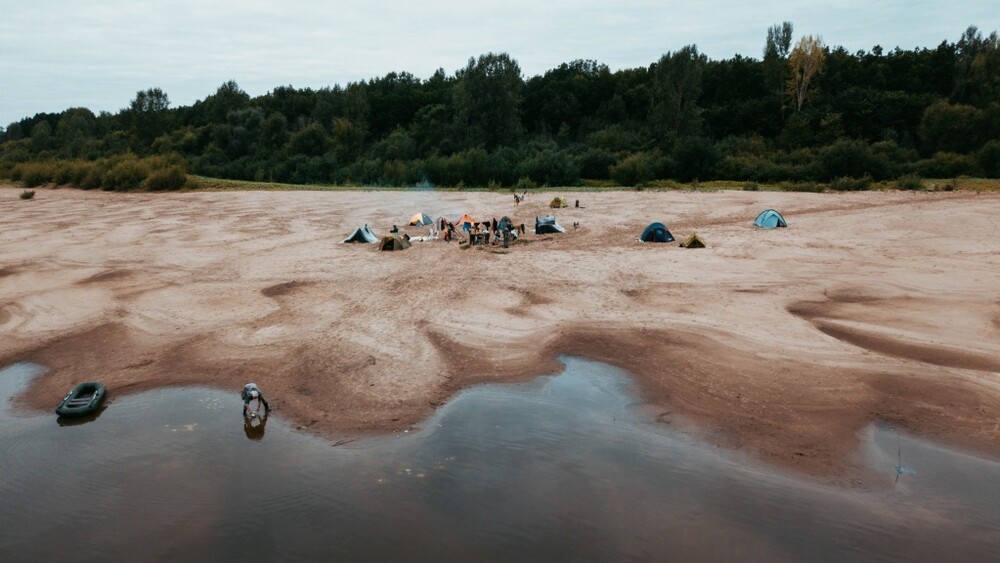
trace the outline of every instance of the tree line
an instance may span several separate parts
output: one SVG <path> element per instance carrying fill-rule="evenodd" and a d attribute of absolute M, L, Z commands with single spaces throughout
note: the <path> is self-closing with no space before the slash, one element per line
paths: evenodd
<path fill-rule="evenodd" d="M 1000 42 L 995 31 L 987 36 L 970 26 L 956 42 L 943 41 L 934 48 L 857 51 L 826 46 L 820 37 L 804 36 L 795 41 L 791 22 L 768 28 L 761 56 L 710 60 L 693 45 L 666 54 L 647 67 L 613 71 L 596 61 L 576 60 L 525 80 L 517 61 L 505 53 L 484 53 L 450 75 L 440 69 L 425 80 L 402 71 L 354 83 L 318 89 L 283 86 L 253 98 L 231 80 L 191 106 L 171 107 L 167 93 L 156 87 L 139 92 L 126 108 L 114 113 L 77 108 L 25 118 L 0 129 L 0 177 L 36 182 L 64 180 L 82 187 L 171 189 L 183 185 L 185 173 L 240 180 L 320 184 L 486 186 L 576 185 L 586 180 L 632 186 L 657 179 L 768 182 L 830 182 L 863 187 L 867 181 L 908 177 L 949 178 L 964 175 L 1000 178 Z"/>

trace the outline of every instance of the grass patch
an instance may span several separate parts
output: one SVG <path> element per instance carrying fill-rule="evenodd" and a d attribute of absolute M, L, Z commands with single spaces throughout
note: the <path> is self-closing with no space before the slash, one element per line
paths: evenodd
<path fill-rule="evenodd" d="M 924 182 L 928 190 L 939 191 L 948 191 L 957 190 L 966 191 L 989 192 L 1000 191 L 1000 179 L 972 178 L 961 177 L 950 179 L 925 179 Z M 950 185 L 951 190 L 947 189 Z"/>
<path fill-rule="evenodd" d="M 870 189 L 872 184 L 872 178 L 868 176 L 865 176 L 860 178 L 846 177 L 837 178 L 830 182 L 829 187 L 836 191 L 864 191 Z"/>
<path fill-rule="evenodd" d="M 36 192 L 33 190 L 24 190 L 20 195 L 20 199 L 25 200 L 32 199 L 35 195 Z"/>
<path fill-rule="evenodd" d="M 896 180 L 895 185 L 899 190 L 923 190 L 924 188 L 923 182 L 919 176 L 915 174 L 908 174 L 902 176 Z"/>

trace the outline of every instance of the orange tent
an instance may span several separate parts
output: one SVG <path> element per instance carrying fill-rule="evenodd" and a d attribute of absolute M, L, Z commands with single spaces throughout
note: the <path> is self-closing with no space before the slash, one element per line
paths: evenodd
<path fill-rule="evenodd" d="M 468 223 L 470 227 L 477 222 L 467 213 L 457 220 L 455 224 L 460 227 L 467 223 Z"/>

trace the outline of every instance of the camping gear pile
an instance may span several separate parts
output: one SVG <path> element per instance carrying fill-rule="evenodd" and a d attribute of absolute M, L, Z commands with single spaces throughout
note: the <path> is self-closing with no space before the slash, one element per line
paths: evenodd
<path fill-rule="evenodd" d="M 551 216 L 536 217 L 535 234 L 565 233 L 565 229 L 557 223 L 554 215 L 549 215 Z"/>

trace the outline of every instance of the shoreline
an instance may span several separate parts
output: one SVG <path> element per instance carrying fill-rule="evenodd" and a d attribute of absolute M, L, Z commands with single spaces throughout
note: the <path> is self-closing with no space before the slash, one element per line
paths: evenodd
<path fill-rule="evenodd" d="M 0 234 L 0 330 L 0 362 L 33 361 L 50 367 L 17 401 L 47 412 L 76 380 L 99 378 L 113 394 L 193 384 L 237 392 L 248 381 L 256 381 L 288 424 L 327 437 L 379 433 L 421 422 L 457 391 L 478 383 L 526 380 L 558 370 L 557 356 L 567 354 L 607 363 L 631 373 L 644 400 L 697 425 L 717 445 L 745 452 L 767 464 L 822 478 L 855 478 L 862 472 L 856 459 L 859 432 L 868 422 L 885 421 L 916 435 L 982 453 L 1000 451 L 1000 337 L 1000 249 L 992 219 L 1000 214 L 1000 195 L 971 193 L 579 192 L 585 208 L 554 209 L 562 225 L 582 224 L 562 235 L 533 236 L 503 254 L 436 242 L 420 243 L 403 252 L 383 253 L 338 242 L 360 223 L 376 225 L 379 232 L 421 210 L 433 216 L 510 214 L 517 224 L 550 212 L 546 193 L 534 194 L 520 207 L 490 192 L 227 192 L 144 194 L 43 190 L 26 205 L 12 205 Z M 696 231 L 710 246 L 700 251 L 633 242 L 647 222 L 664 220 L 678 240 Z M 764 232 L 749 226 L 757 212 L 770 206 L 783 212 L 791 228 Z M 0 197 L 17 198 L 16 188 L 0 188 Z"/>

